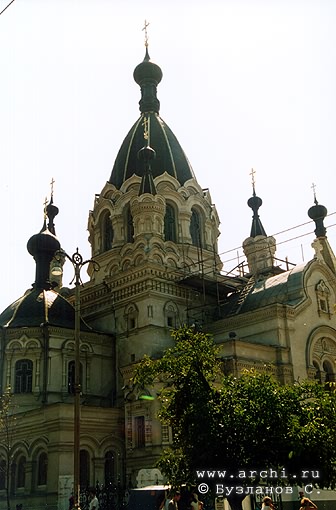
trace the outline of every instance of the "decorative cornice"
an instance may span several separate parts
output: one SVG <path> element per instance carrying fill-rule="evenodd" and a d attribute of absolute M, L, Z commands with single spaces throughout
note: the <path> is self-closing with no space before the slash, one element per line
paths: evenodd
<path fill-rule="evenodd" d="M 241 313 L 237 315 L 221 319 L 213 323 L 212 330 L 214 332 L 233 329 L 234 327 L 238 328 L 243 326 L 245 321 L 249 325 L 254 325 L 267 320 L 271 320 L 277 318 L 283 319 L 286 318 L 294 319 L 297 311 L 288 305 L 286 305 L 275 303 L 275 304 L 267 306 L 263 308 Z"/>
<path fill-rule="evenodd" d="M 144 293 L 153 293 L 164 294 L 168 296 L 172 296 L 186 300 L 190 300 L 194 293 L 192 289 L 184 287 L 177 283 L 181 280 L 182 275 L 180 271 L 169 271 L 150 267 L 146 267 L 135 272 L 130 272 L 124 276 L 116 278 L 115 276 L 106 277 L 104 284 L 98 288 L 89 286 L 81 291 L 81 308 L 84 316 L 96 313 L 103 312 L 104 309 L 114 307 L 126 300 Z"/>

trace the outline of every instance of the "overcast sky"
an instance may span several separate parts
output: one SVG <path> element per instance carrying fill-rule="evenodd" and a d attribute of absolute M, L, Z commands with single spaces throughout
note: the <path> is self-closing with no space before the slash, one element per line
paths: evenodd
<path fill-rule="evenodd" d="M 336 98 L 336 2 L 332 0 L 214 0 L 200 1 L 164 0 L 16 0 L 0 15 L 0 207 L 2 222 L 1 260 L 3 272 L 0 305 L 1 310 L 23 294 L 35 279 L 35 264 L 25 248 L 29 237 L 42 229 L 44 196 L 50 197 L 50 181 L 54 178 L 54 203 L 61 209 L 55 221 L 57 235 L 64 249 L 71 255 L 77 247 L 86 259 L 90 257 L 87 228 L 88 213 L 109 177 L 118 150 L 129 129 L 139 116 L 140 91 L 133 79 L 133 69 L 144 59 L 144 20 L 148 19 L 149 54 L 163 71 L 163 79 L 158 89 L 162 117 L 177 136 L 192 165 L 199 184 L 209 189 L 221 220 L 220 250 L 227 272 L 236 265 L 239 248 L 250 232 L 252 212 L 246 204 L 252 192 L 250 171 L 256 169 L 256 191 L 263 201 L 260 216 L 267 234 L 277 234 L 278 256 L 299 263 L 312 257 L 313 233 L 299 237 L 315 228 L 311 223 L 301 228 L 291 228 L 308 222 L 307 210 L 313 203 L 312 182 L 316 184 L 317 200 L 328 208 L 328 238 L 336 251 Z M 65 274 L 65 285 L 73 278 L 69 267 Z M 1 11 L 10 1 L 0 0 Z"/>

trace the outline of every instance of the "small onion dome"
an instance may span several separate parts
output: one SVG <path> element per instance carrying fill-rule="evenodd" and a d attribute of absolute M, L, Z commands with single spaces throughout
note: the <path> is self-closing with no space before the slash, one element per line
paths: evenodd
<path fill-rule="evenodd" d="M 148 49 L 146 47 L 146 52 L 144 60 L 135 68 L 133 75 L 135 82 L 140 86 L 147 82 L 152 82 L 157 85 L 161 82 L 163 75 L 161 68 L 158 65 L 151 61 L 148 53 Z"/>
<path fill-rule="evenodd" d="M 318 204 L 317 200 L 315 200 L 315 205 L 311 207 L 308 211 L 308 215 L 315 223 L 316 228 L 315 231 L 316 237 L 322 237 L 326 236 L 326 229 L 324 226 L 323 220 L 327 215 L 327 210 L 325 206 Z"/>
<path fill-rule="evenodd" d="M 255 195 L 255 192 L 252 197 L 249 199 L 247 203 L 249 207 L 253 210 L 253 217 L 251 230 L 250 237 L 254 238 L 255 237 L 260 235 L 265 236 L 267 236 L 258 214 L 258 211 L 262 204 L 262 199 L 259 197 Z"/>
<path fill-rule="evenodd" d="M 51 195 L 51 199 L 49 203 L 46 208 L 46 213 L 49 220 L 48 224 L 48 228 L 50 232 L 54 235 L 56 235 L 54 223 L 54 219 L 58 213 L 59 211 L 58 207 L 53 204 L 53 198 Z"/>
<path fill-rule="evenodd" d="M 52 288 L 49 280 L 50 264 L 55 254 L 60 248 L 60 244 L 56 237 L 47 229 L 45 225 L 41 232 L 32 236 L 27 243 L 27 250 L 33 257 L 36 263 L 36 276 L 34 286 L 32 287 L 46 290 Z"/>
<path fill-rule="evenodd" d="M 136 67 L 133 74 L 134 79 L 141 88 L 141 98 L 139 102 L 139 105 L 141 113 L 154 112 L 159 114 L 160 103 L 157 97 L 157 86 L 160 82 L 162 78 L 162 71 L 160 67 L 151 61 L 148 53 L 148 49 L 146 47 L 146 53 L 143 62 Z"/>
<path fill-rule="evenodd" d="M 257 213 L 258 209 L 261 207 L 262 203 L 263 203 L 261 198 L 255 195 L 249 199 L 247 203 L 249 207 L 253 210 L 254 213 Z"/>

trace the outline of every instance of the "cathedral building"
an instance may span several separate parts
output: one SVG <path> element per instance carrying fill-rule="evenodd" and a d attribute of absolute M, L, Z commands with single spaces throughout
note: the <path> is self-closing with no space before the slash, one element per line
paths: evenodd
<path fill-rule="evenodd" d="M 122 142 L 110 176 L 95 199 L 88 217 L 88 228 L 93 262 L 88 265 L 89 280 L 80 289 L 80 369 L 81 387 L 80 482 L 82 487 L 112 484 L 117 490 L 163 483 L 165 478 L 155 466 L 163 447 L 170 444 L 172 431 L 157 420 L 157 404 L 147 389 L 133 387 L 131 379 L 136 365 L 145 353 L 157 358 L 172 344 L 171 330 L 185 324 L 194 325 L 212 334 L 219 347 L 224 373 L 239 375 L 246 367 L 271 372 L 282 383 L 318 378 L 322 383 L 336 380 L 336 260 L 328 240 L 324 220 L 328 211 L 315 200 L 308 213 L 315 226 L 310 262 L 294 266 L 276 258 L 276 239 L 267 235 L 259 216 L 262 201 L 256 194 L 254 181 L 248 205 L 252 210 L 251 234 L 242 242 L 246 260 L 230 272 L 224 271 L 218 250 L 219 218 L 208 189 L 202 189 L 177 138 L 161 117 L 157 89 L 163 75 L 160 67 L 151 61 L 146 47 L 145 59 L 134 69 L 134 79 L 140 88 L 140 115 Z M 61 240 L 57 239 L 54 223 L 58 211 L 52 196 L 46 211 L 46 218 L 41 231 L 30 238 L 27 247 L 36 262 L 36 277 L 32 288 L 0 314 L 0 376 L 1 394 L 11 387 L 16 417 L 11 443 L 0 442 L 0 508 L 6 508 L 6 483 L 13 503 L 36 508 L 41 505 L 66 510 L 73 488 L 74 370 L 75 362 L 75 292 L 63 286 L 61 276 L 51 269 L 60 261 L 53 256 L 61 250 Z M 10 465 L 6 465 L 6 450 L 10 449 Z"/>

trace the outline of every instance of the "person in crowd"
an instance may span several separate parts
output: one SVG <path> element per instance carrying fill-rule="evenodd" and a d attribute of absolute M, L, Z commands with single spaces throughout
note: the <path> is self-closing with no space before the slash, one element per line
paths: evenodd
<path fill-rule="evenodd" d="M 170 498 L 167 489 L 164 493 L 164 494 L 163 498 L 159 507 L 159 510 L 168 510 L 169 502 L 170 502 Z"/>
<path fill-rule="evenodd" d="M 180 492 L 176 490 L 171 500 L 169 501 L 168 510 L 178 510 L 178 501 L 180 500 L 181 496 Z"/>
<path fill-rule="evenodd" d="M 204 506 L 203 502 L 199 500 L 198 495 L 197 493 L 193 493 L 191 499 L 191 501 L 190 506 L 191 510 L 203 510 Z"/>
<path fill-rule="evenodd" d="M 267 496 L 263 498 L 262 505 L 262 510 L 275 510 L 275 507 L 271 498 L 272 497 Z"/>
<path fill-rule="evenodd" d="M 89 502 L 90 500 L 89 506 L 89 510 L 98 510 L 99 508 L 99 503 L 96 494 L 96 490 L 94 489 L 90 489 L 89 496 Z"/>
<path fill-rule="evenodd" d="M 305 497 L 301 499 L 301 505 L 300 510 L 304 510 L 313 509 L 317 510 L 317 508 L 318 508 L 316 504 L 312 502 L 309 498 Z"/>

